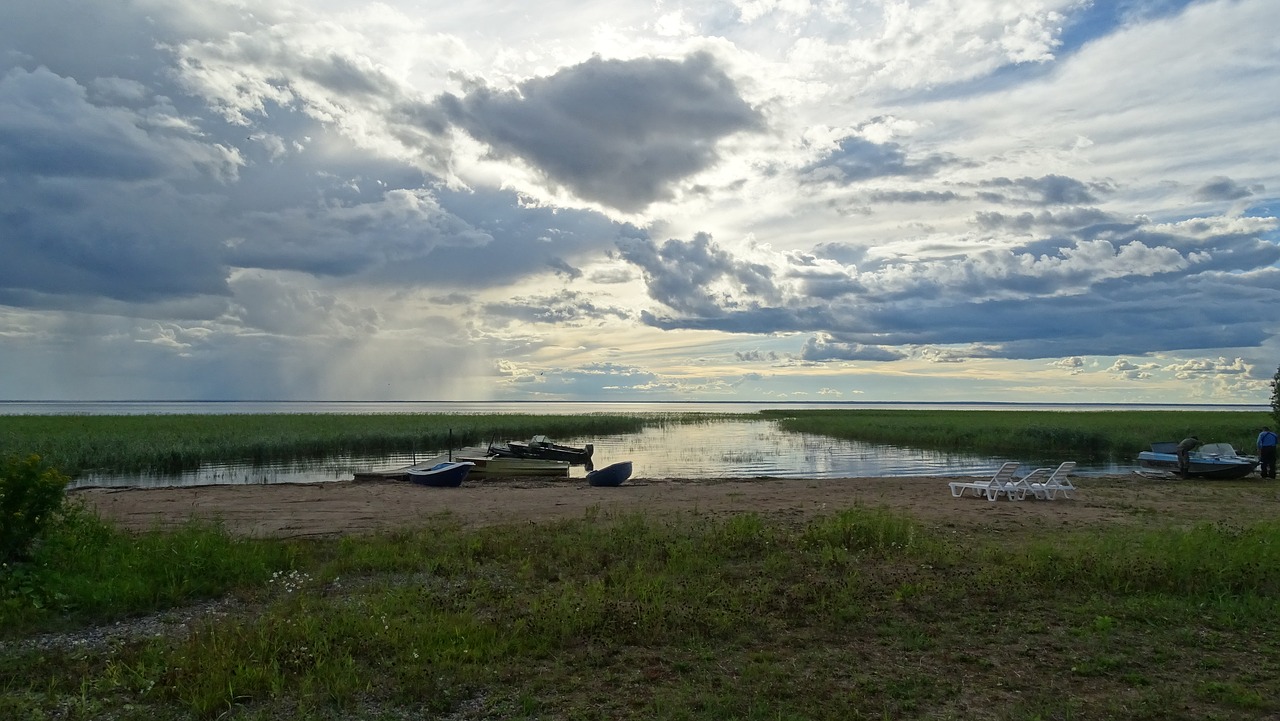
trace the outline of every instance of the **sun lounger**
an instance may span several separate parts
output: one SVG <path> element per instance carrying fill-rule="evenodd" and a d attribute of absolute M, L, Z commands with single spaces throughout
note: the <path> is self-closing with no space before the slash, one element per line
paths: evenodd
<path fill-rule="evenodd" d="M 970 490 L 976 497 L 984 497 L 993 502 L 1002 494 L 1011 500 L 1023 500 L 1027 491 L 1027 487 L 1016 485 L 1015 473 L 1020 464 L 1016 462 L 1005 462 L 989 480 L 967 481 L 954 481 L 949 483 L 953 497 L 962 497 Z"/>
<path fill-rule="evenodd" d="M 1064 498 L 1071 498 L 1071 492 L 1077 490 L 1069 478 L 1069 474 L 1073 471 L 1077 464 L 1069 461 L 1060 464 L 1056 469 L 1040 468 L 1034 470 L 1015 482 L 1023 488 L 1025 493 L 1031 493 L 1035 498 L 1043 500 L 1053 500 L 1057 494 L 1061 493 Z"/>

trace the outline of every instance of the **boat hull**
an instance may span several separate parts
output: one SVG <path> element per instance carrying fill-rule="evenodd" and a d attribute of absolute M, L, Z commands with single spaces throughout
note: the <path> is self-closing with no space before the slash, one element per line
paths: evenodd
<path fill-rule="evenodd" d="M 438 464 L 426 469 L 411 469 L 407 471 L 408 480 L 419 485 L 434 487 L 459 487 L 474 465 L 470 462 L 447 462 Z"/>
<path fill-rule="evenodd" d="M 1203 457 L 1193 453 L 1190 458 L 1188 470 L 1185 474 L 1181 473 L 1177 455 L 1172 453 L 1161 453 L 1150 451 L 1142 451 L 1138 457 L 1139 465 L 1144 469 L 1169 472 L 1191 478 L 1230 480 L 1246 477 L 1254 471 L 1258 461 L 1242 457 L 1227 457 L 1221 458 Z"/>
<path fill-rule="evenodd" d="M 410 471 L 425 471 L 438 464 L 439 461 L 427 461 L 411 465 L 393 469 L 357 471 L 353 473 L 354 481 L 410 481 Z"/>
<path fill-rule="evenodd" d="M 630 477 L 633 469 L 633 462 L 627 461 L 613 464 L 587 474 L 588 485 L 599 487 L 615 487 L 620 485 Z"/>

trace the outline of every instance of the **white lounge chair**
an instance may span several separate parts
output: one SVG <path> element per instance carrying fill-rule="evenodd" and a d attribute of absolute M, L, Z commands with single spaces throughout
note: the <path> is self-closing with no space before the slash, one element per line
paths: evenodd
<path fill-rule="evenodd" d="M 1037 468 L 1015 482 L 1022 487 L 1024 493 L 1032 493 L 1035 498 L 1043 500 L 1053 500 L 1059 492 L 1065 498 L 1071 498 L 1071 493 L 1077 489 L 1070 481 L 1069 476 L 1076 466 L 1076 462 L 1067 461 L 1062 463 L 1055 469 L 1045 468 Z"/>
<path fill-rule="evenodd" d="M 985 497 L 994 503 L 1002 493 L 1011 500 L 1022 500 L 1025 496 L 1027 488 L 1016 484 L 1015 472 L 1020 465 L 1018 462 L 1005 462 L 989 480 L 975 481 L 954 481 L 949 483 L 953 497 L 963 497 L 967 491 L 972 490 L 977 497 Z"/>

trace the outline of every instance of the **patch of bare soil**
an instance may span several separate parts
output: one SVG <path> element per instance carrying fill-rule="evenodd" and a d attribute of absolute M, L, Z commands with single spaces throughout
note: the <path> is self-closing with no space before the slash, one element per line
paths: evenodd
<path fill-rule="evenodd" d="M 906 513 L 931 526 L 1004 533 L 1114 524 L 1193 524 L 1199 522 L 1247 522 L 1275 518 L 1280 507 L 1280 484 L 1255 478 L 1234 481 L 1155 480 L 1136 475 L 1073 478 L 1077 490 L 1071 499 L 1008 501 L 952 496 L 947 482 L 962 479 L 941 477 L 887 477 L 809 480 L 795 479 L 692 480 L 635 478 L 616 488 L 593 488 L 580 479 L 525 479 L 469 481 L 459 488 L 430 488 L 397 481 L 348 482 L 143 489 L 86 489 L 73 492 L 106 518 L 134 531 L 171 526 L 193 519 L 220 520 L 232 533 L 260 537 L 327 537 L 369 533 L 409 526 L 444 517 L 470 527 L 510 523 L 534 523 L 580 517 L 588 513 L 657 515 L 673 513 L 716 515 L 748 512 L 800 520 L 854 506 L 877 507 Z"/>

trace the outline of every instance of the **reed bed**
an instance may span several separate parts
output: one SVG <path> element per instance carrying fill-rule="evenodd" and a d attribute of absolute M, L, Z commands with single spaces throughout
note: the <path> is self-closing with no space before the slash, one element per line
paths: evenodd
<path fill-rule="evenodd" d="M 1194 433 L 1204 442 L 1229 442 L 1240 452 L 1253 453 L 1257 435 L 1264 425 L 1275 425 L 1267 412 L 1193 411 L 1069 411 L 861 409 L 857 410 L 763 410 L 765 417 L 776 418 L 783 430 L 826 435 L 844 439 L 945 451 L 999 454 L 1067 454 L 1085 458 L 1104 458 L 1111 455 L 1133 456 L 1157 441 L 1178 441 Z"/>
<path fill-rule="evenodd" d="M 12 643 L 0 647 L 0 718 L 234 719 L 532 718 L 769 719 L 975 718 L 990 719 L 1262 719 L 1280 713 L 1280 649 L 1272 643 L 1280 593 L 1280 524 L 1067 532 L 1051 538 L 963 537 L 921 526 L 909 517 L 871 509 L 848 509 L 801 524 L 747 514 L 725 518 L 610 516 L 597 512 L 566 522 L 467 530 L 445 522 L 392 534 L 319 542 L 233 541 L 207 525 L 133 537 L 85 521 L 68 533 L 99 552 L 78 554 L 55 542 L 43 550 L 42 584 L 61 594 L 19 616 L 4 605 L 4 636 L 29 639 L 36 629 L 107 621 L 171 604 L 219 595 L 239 600 L 226 614 L 165 634 L 97 646 L 35 649 Z M 155 595 L 94 590 L 112 576 L 123 589 L 160 588 Z"/>
<path fill-rule="evenodd" d="M 165 473 L 193 469 L 206 462 L 260 463 L 316 459 L 341 455 L 371 455 L 402 452 L 436 453 L 460 446 L 522 438 L 541 433 L 554 439 L 632 433 L 649 424 L 710 422 L 705 414 L 591 415 L 335 414 L 260 414 L 194 415 L 116 415 L 0 416 L 0 457 L 35 453 L 73 477 L 87 470 L 114 472 Z"/>

